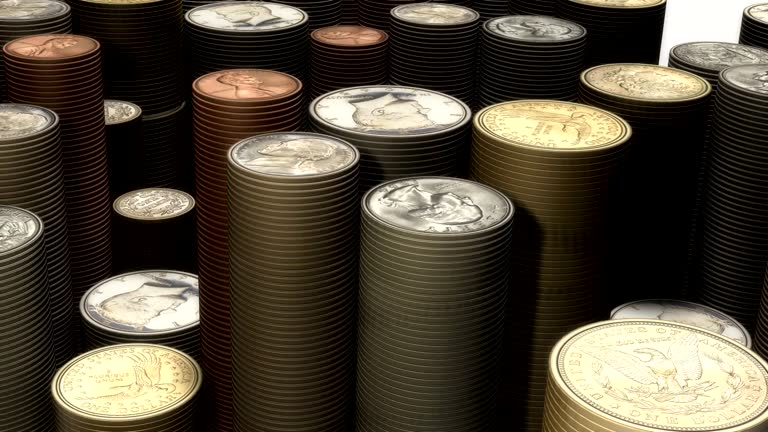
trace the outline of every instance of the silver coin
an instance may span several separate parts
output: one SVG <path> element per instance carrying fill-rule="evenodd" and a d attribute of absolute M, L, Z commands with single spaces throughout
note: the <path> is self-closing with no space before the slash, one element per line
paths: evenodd
<path fill-rule="evenodd" d="M 106 125 L 113 125 L 128 122 L 142 115 L 142 111 L 139 106 L 129 102 L 114 100 L 104 100 L 105 117 Z"/>
<path fill-rule="evenodd" d="M 40 236 L 42 232 L 42 222 L 34 214 L 19 208 L 8 206 L 0 206 L 0 253 L 4 253 L 29 243 Z"/>
<path fill-rule="evenodd" d="M 62 15 L 70 11 L 70 7 L 64 2 L 52 0 L 4 0 L 0 2 L 0 20 L 38 20 L 52 18 Z"/>
<path fill-rule="evenodd" d="M 292 27 L 307 21 L 309 16 L 300 9 L 291 6 L 280 4 L 257 1 L 244 1 L 242 2 L 219 2 L 198 7 L 191 10 L 187 13 L 186 17 L 189 22 L 205 27 L 222 30 L 229 30 L 241 32 L 261 32 Z"/>
<path fill-rule="evenodd" d="M 578 3 L 596 6 L 600 6 L 610 8 L 639 8 L 657 6 L 666 3 L 666 0 L 569 0 Z"/>
<path fill-rule="evenodd" d="M 0 104 L 0 139 L 8 139 L 20 137 L 24 137 L 42 132 L 58 121 L 56 114 L 47 109 L 31 105 L 11 104 Z"/>
<path fill-rule="evenodd" d="M 768 95 L 768 64 L 760 64 L 758 65 L 743 65 L 730 68 L 721 73 L 721 77 L 727 82 L 735 86 L 745 90 L 763 95 Z"/>
<path fill-rule="evenodd" d="M 764 49 L 739 44 L 720 42 L 693 42 L 677 45 L 672 50 L 672 55 L 692 65 L 714 71 L 722 70 L 734 66 L 749 64 L 753 64 L 768 63 L 768 52 Z"/>
<path fill-rule="evenodd" d="M 514 16 L 506 16 L 494 18 L 485 22 L 484 28 L 492 33 L 506 38 L 528 42 L 545 42 L 568 41 L 581 38 L 586 34 L 585 28 L 580 25 L 570 21 L 546 16 L 524 15 L 516 15 Z"/>
<path fill-rule="evenodd" d="M 118 214 L 132 219 L 149 220 L 161 220 L 177 217 L 190 211 L 195 206 L 195 201 L 192 196 L 179 190 L 163 188 L 147 188 L 129 192 L 120 196 L 113 202 L 113 207 Z"/>
<path fill-rule="evenodd" d="M 451 4 L 439 3 L 413 3 L 395 7 L 391 11 L 392 16 L 407 22 L 419 24 L 452 25 L 456 25 L 470 23 L 479 19 L 480 17 L 479 13 L 469 8 Z"/>
<path fill-rule="evenodd" d="M 764 4 L 759 4 L 750 6 L 749 5 L 745 11 L 745 14 L 761 22 L 768 23 L 768 4 L 762 3 Z"/>

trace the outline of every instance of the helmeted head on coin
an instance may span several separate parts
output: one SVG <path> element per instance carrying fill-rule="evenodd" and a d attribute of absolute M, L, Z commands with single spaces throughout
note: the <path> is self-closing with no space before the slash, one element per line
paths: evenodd
<path fill-rule="evenodd" d="M 259 154 L 268 157 L 258 157 L 246 162 L 245 165 L 255 167 L 279 169 L 289 172 L 295 172 L 300 173 L 306 171 L 314 171 L 314 162 L 328 159 L 334 155 L 335 147 L 333 144 L 325 140 L 310 138 L 297 138 L 295 139 L 281 141 L 270 144 L 258 150 Z"/>
<path fill-rule="evenodd" d="M 432 127 L 437 124 L 428 117 L 429 109 L 424 107 L 414 99 L 402 98 L 390 92 L 371 99 L 353 100 L 349 102 L 355 109 L 352 118 L 355 123 L 363 128 L 383 130 L 414 130 Z"/>
<path fill-rule="evenodd" d="M 447 225 L 457 225 L 473 223 L 481 219 L 483 215 L 482 209 L 474 204 L 470 197 L 461 197 L 451 192 L 432 193 L 424 190 L 415 185 L 405 185 L 389 191 L 379 200 L 382 204 L 391 207 L 407 208 L 409 216 L 422 219 L 432 223 L 437 223 Z"/>
<path fill-rule="evenodd" d="M 252 4 L 232 4 L 211 9 L 222 18 L 236 27 L 240 26 L 245 27 L 258 26 L 265 23 L 281 19 L 273 14 L 271 10 L 265 6 Z"/>

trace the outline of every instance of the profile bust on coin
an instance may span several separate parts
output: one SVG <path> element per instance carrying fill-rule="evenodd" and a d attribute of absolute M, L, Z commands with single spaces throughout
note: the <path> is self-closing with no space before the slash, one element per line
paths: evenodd
<path fill-rule="evenodd" d="M 5 18 L 28 18 L 42 15 L 46 13 L 49 9 L 54 10 L 64 10 L 64 7 L 56 2 L 45 0 L 35 1 L 37 0 L 0 0 L 0 17 Z"/>
<path fill-rule="evenodd" d="M 768 63 L 768 51 L 761 48 L 738 44 L 718 42 L 694 42 L 683 44 L 676 46 L 672 49 L 672 54 L 678 58 L 694 65 L 714 70 L 721 70 L 735 65 Z"/>
<path fill-rule="evenodd" d="M 490 20 L 489 25 L 491 30 L 503 35 L 520 39 L 541 40 L 559 40 L 579 37 L 585 33 L 582 27 L 574 23 L 570 23 L 566 21 L 548 17 L 526 16 L 511 16 Z"/>
<path fill-rule="evenodd" d="M 230 72 L 226 72 L 217 77 L 217 81 L 230 87 L 226 90 L 210 93 L 213 95 L 221 97 L 226 97 L 234 99 L 262 98 L 273 97 L 281 93 L 280 91 L 274 91 L 263 87 L 264 82 L 260 80 L 252 74 L 240 71 L 234 71 Z"/>
<path fill-rule="evenodd" d="M 323 174 L 347 169 L 359 159 L 359 154 L 354 147 L 342 140 L 326 135 L 304 132 L 281 132 L 254 136 L 235 144 L 230 151 L 230 156 L 236 164 L 258 173 L 292 176 L 305 176 Z"/>
<path fill-rule="evenodd" d="M 417 184 L 409 184 L 387 192 L 379 201 L 382 204 L 389 207 L 399 207 L 407 209 L 408 216 L 421 219 L 431 223 L 450 225 L 470 224 L 483 218 L 482 209 L 473 203 L 470 197 L 461 197 L 451 192 L 432 193 L 422 189 Z"/>
<path fill-rule="evenodd" d="M 33 110 L 29 112 L 24 112 L 13 108 L 6 109 L 6 107 L 13 107 L 8 105 L 0 105 L 0 139 L 22 136 L 43 130 L 47 125 L 51 124 L 51 119 L 46 117 L 42 113 L 38 113 Z"/>
<path fill-rule="evenodd" d="M 417 4 L 411 4 L 398 7 L 393 10 L 393 14 L 402 19 L 414 22 L 428 24 L 456 24 L 470 22 L 478 17 L 470 9 L 448 4 L 447 5 L 436 3 L 419 3 Z"/>
<path fill-rule="evenodd" d="M 33 218 L 17 210 L 2 208 L 0 215 L 0 252 L 9 250 L 18 246 L 25 242 L 37 232 L 37 228 Z"/>
<path fill-rule="evenodd" d="M 221 18 L 229 23 L 235 28 L 257 27 L 266 23 L 271 23 L 280 19 L 279 17 L 273 15 L 271 10 L 264 6 L 252 4 L 243 4 L 241 5 L 228 5 L 213 9 Z"/>
<path fill-rule="evenodd" d="M 54 36 L 56 37 L 51 37 L 38 44 L 26 44 L 26 46 L 18 46 L 20 43 L 14 45 L 12 51 L 18 54 L 32 57 L 47 58 L 72 55 L 66 51 L 66 49 L 78 45 L 80 42 L 79 38 L 67 36 Z"/>
<path fill-rule="evenodd" d="M 387 38 L 386 34 L 378 30 L 361 26 L 334 26 L 317 30 L 317 37 L 325 42 L 340 45 L 350 46 L 363 45 L 369 45 L 381 42 Z"/>
<path fill-rule="evenodd" d="M 372 98 L 367 98 L 348 101 L 356 109 L 352 115 L 353 120 L 361 129 L 392 130 L 422 130 L 434 127 L 436 123 L 429 118 L 428 114 L 430 110 L 424 107 L 416 100 L 402 97 L 392 93 L 385 93 Z"/>
<path fill-rule="evenodd" d="M 257 157 L 245 162 L 244 165 L 251 167 L 258 167 L 259 171 L 279 173 L 285 174 L 290 173 L 299 174 L 316 171 L 315 162 L 328 159 L 334 155 L 335 146 L 321 139 L 305 138 L 298 138 L 270 144 L 256 151 L 263 157 Z"/>

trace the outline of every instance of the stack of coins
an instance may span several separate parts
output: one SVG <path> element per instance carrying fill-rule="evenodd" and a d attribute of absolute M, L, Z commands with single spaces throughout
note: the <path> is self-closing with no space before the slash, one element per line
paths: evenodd
<path fill-rule="evenodd" d="M 768 166 L 765 146 L 768 127 L 763 120 L 768 101 L 768 64 L 731 67 L 721 72 L 716 99 L 714 126 L 710 142 L 710 155 L 702 211 L 699 266 L 700 284 L 698 295 L 701 302 L 735 317 L 749 329 L 753 329 L 758 312 L 766 262 L 768 262 L 768 227 L 765 222 L 768 215 L 764 204 L 768 198 Z"/>
<path fill-rule="evenodd" d="M 763 286 L 761 296 L 760 308 L 757 321 L 754 332 L 755 336 L 754 341 L 754 350 L 761 355 L 764 359 L 768 359 L 768 268 L 763 281 Z"/>
<path fill-rule="evenodd" d="M 482 25 L 480 52 L 480 73 L 478 79 L 478 96 L 480 107 L 510 100 L 529 99 L 554 99 L 572 101 L 577 98 L 578 88 L 578 77 L 583 68 L 586 43 L 586 30 L 578 24 L 556 18 L 541 16 L 520 15 L 498 17 L 487 21 Z"/>
<path fill-rule="evenodd" d="M 57 367 L 69 360 L 77 350 L 78 342 L 73 336 L 73 297 L 68 240 L 67 213 L 64 190 L 59 125 L 59 117 L 48 109 L 28 105 L 0 104 L 0 204 L 17 206 L 35 213 L 44 223 L 48 276 L 48 286 L 54 333 L 54 345 Z"/>
<path fill-rule="evenodd" d="M 506 15 L 508 14 L 509 0 L 474 0 L 472 3 L 472 8 L 479 13 L 481 22 L 484 22 L 489 19 Z"/>
<path fill-rule="evenodd" d="M 390 30 L 391 18 L 391 10 L 395 7 L 402 5 L 414 3 L 412 1 L 406 0 L 358 0 L 358 15 L 359 23 L 362 25 L 379 29 L 386 31 Z M 470 7 L 474 1 L 468 0 L 450 0 L 446 1 L 440 0 L 434 3 L 455 4 Z"/>
<path fill-rule="evenodd" d="M 202 372 L 195 360 L 182 352 L 172 348 L 154 344 L 132 343 L 113 345 L 89 351 L 73 359 L 57 371 L 50 388 L 54 401 L 57 431 L 63 432 L 100 431 L 107 432 L 130 431 L 196 431 L 199 409 L 198 396 L 202 381 Z"/>
<path fill-rule="evenodd" d="M 217 2 L 226 1 L 228 0 L 182 0 L 182 9 L 185 15 L 189 10 L 202 6 Z"/>
<path fill-rule="evenodd" d="M 587 67 L 608 63 L 630 62 L 639 63 L 658 64 L 666 9 L 666 0 L 615 1 L 595 0 L 557 0 L 557 16 L 578 23 L 588 30 L 588 42 L 585 61 Z"/>
<path fill-rule="evenodd" d="M 340 24 L 343 10 L 343 0 L 286 0 L 279 3 L 290 5 L 299 8 L 307 13 L 309 17 L 309 29 L 312 30 L 324 27 L 332 26 Z"/>
<path fill-rule="evenodd" d="M 77 313 L 77 299 L 95 283 L 109 276 L 111 272 L 111 202 L 109 193 L 107 148 L 106 144 L 100 47 L 97 41 L 83 36 L 67 35 L 39 35 L 17 39 L 4 46 L 9 99 L 14 102 L 40 105 L 55 111 L 60 118 L 61 142 L 73 292 L 74 296 L 73 313 Z"/>
<path fill-rule="evenodd" d="M 171 270 L 154 270 L 119 274 L 99 283 L 84 294 L 80 301 L 80 315 L 83 325 L 85 337 L 85 350 L 91 350 L 110 345 L 126 343 L 142 343 L 163 345 L 178 349 L 198 361 L 200 356 L 199 320 L 199 293 L 197 275 Z M 143 305 L 137 309 L 136 303 Z"/>
<path fill-rule="evenodd" d="M 311 33 L 311 62 L 310 66 L 311 76 L 311 97 L 315 98 L 325 93 L 342 88 L 366 85 L 382 85 L 388 83 L 388 36 L 386 32 L 368 27 L 353 25 L 341 25 L 317 29 Z"/>
<path fill-rule="evenodd" d="M 435 3 L 412 3 L 393 8 L 390 32 L 390 64 L 389 75 L 390 83 L 397 85 L 424 88 L 442 92 L 458 98 L 473 108 L 475 99 L 475 84 L 477 49 L 477 41 L 479 33 L 480 15 L 475 11 L 463 6 Z"/>
<path fill-rule="evenodd" d="M 754 5 L 744 8 L 739 38 L 739 43 L 746 45 L 764 48 L 768 48 L 768 2 Z"/>
<path fill-rule="evenodd" d="M 196 270 L 195 213 L 195 201 L 192 196 L 179 190 L 163 188 L 146 188 L 125 193 L 113 201 L 113 247 L 114 261 L 113 268 L 115 272 L 147 269 L 166 268 L 191 272 Z"/>
<path fill-rule="evenodd" d="M 616 253 L 612 255 L 616 279 L 612 283 L 623 288 L 612 292 L 615 298 L 607 299 L 614 305 L 641 298 L 667 297 L 680 298 L 683 294 L 688 266 L 690 235 L 694 222 L 692 218 L 696 200 L 700 155 L 704 145 L 711 87 L 706 80 L 688 72 L 657 65 L 631 64 L 609 64 L 590 68 L 582 73 L 580 87 L 580 101 L 618 114 L 629 122 L 633 130 L 633 151 L 629 158 L 625 180 L 621 185 L 625 212 L 613 220 L 616 230 Z M 663 209 L 663 217 L 648 217 L 649 205 L 657 209 Z"/>
<path fill-rule="evenodd" d="M 513 205 L 505 196 L 489 187 L 465 180 L 442 177 L 417 177 L 388 182 L 371 189 L 363 198 L 361 232 L 357 394 L 357 430 L 363 432 L 405 430 L 481 431 L 494 430 L 497 380 L 509 279 L 509 247 L 512 233 Z"/>
<path fill-rule="evenodd" d="M 469 130 L 471 115 L 469 108 L 460 100 L 444 94 L 424 89 L 394 86 L 362 86 L 330 92 L 315 99 L 310 105 L 310 123 L 315 131 L 339 137 L 355 145 L 361 153 L 361 193 L 384 181 L 413 176 L 459 176 L 464 170 L 462 163 L 468 148 Z"/>
<path fill-rule="evenodd" d="M 0 357 L 0 367 L 3 385 L 3 397 L 0 401 L 0 429 L 7 431 L 15 430 L 46 431 L 53 430 L 53 419 L 51 401 L 47 390 L 56 367 L 55 363 L 48 289 L 46 281 L 46 261 L 42 221 L 32 213 L 15 207 L 0 206 L 0 215 L 2 240 L 0 245 L 0 307 L 2 314 L 3 351 Z"/>
<path fill-rule="evenodd" d="M 556 16 L 557 0 L 508 0 L 508 12 L 512 15 L 531 15 Z"/>
<path fill-rule="evenodd" d="M 358 178 L 359 152 L 348 143 L 325 135 L 292 132 L 258 135 L 237 143 L 229 153 L 228 184 L 232 318 L 232 337 L 235 428 L 242 431 L 327 430 L 345 430 L 351 413 L 355 350 L 358 273 L 357 245 L 359 223 Z"/>
<path fill-rule="evenodd" d="M 656 319 L 686 324 L 719 334 L 736 342 L 748 348 L 752 349 L 752 338 L 746 328 L 733 318 L 718 310 L 696 303 L 678 300 L 666 299 L 650 299 L 630 302 L 616 307 L 611 312 L 610 319 L 614 320 L 621 319 Z"/>
<path fill-rule="evenodd" d="M 342 0 L 342 4 L 341 17 L 340 24 L 347 25 L 358 25 L 358 0 Z"/>
<path fill-rule="evenodd" d="M 161 187 L 185 189 L 191 189 L 192 159 L 192 153 L 188 145 L 190 137 L 189 127 L 190 121 L 190 111 L 184 101 L 178 106 L 166 112 L 149 115 L 145 112 L 142 116 L 142 133 L 141 162 L 139 166 L 141 182 L 138 187 Z"/>
<path fill-rule="evenodd" d="M 551 348 L 564 333 L 598 317 L 597 302 L 603 293 L 609 232 L 607 224 L 616 210 L 613 188 L 628 154 L 631 130 L 626 122 L 614 114 L 577 103 L 542 100 L 522 100 L 502 103 L 483 109 L 475 115 L 470 177 L 506 194 L 516 205 L 516 229 L 512 245 L 512 285 L 518 294 L 507 313 L 508 327 L 506 344 L 509 348 L 502 372 L 501 389 L 506 409 L 501 412 L 499 430 L 511 430 L 517 426 L 529 431 L 541 431 L 547 359 Z"/>
<path fill-rule="evenodd" d="M 186 21 L 187 46 L 192 78 L 223 69 L 236 68 L 256 68 L 282 71 L 304 80 L 306 73 L 306 59 L 309 53 L 308 30 L 308 16 L 306 12 L 292 6 L 260 1 L 238 1 L 236 2 L 219 2 L 198 7 L 191 10 L 185 15 Z"/>
<path fill-rule="evenodd" d="M 20 37 L 38 34 L 56 34 L 71 33 L 71 7 L 63 1 L 55 0 L 42 0 L 30 3 L 17 1 L 0 4 L 0 44 L 4 44 Z M 0 54 L 0 101 L 6 101 L 2 52 Z"/>
<path fill-rule="evenodd" d="M 125 193 L 138 188 L 143 179 L 141 168 L 142 164 L 141 149 L 143 145 L 142 112 L 140 107 L 129 102 L 114 100 L 104 100 L 107 145 L 109 168 L 110 194 L 113 199 Z"/>
<path fill-rule="evenodd" d="M 158 114 L 178 107 L 185 100 L 181 85 L 182 79 L 182 59 L 183 19 L 180 0 L 151 0 L 129 1 L 95 0 L 69 0 L 75 14 L 75 29 L 78 34 L 93 37 L 102 45 L 105 94 L 108 98 L 129 101 L 140 106 L 144 115 Z"/>
<path fill-rule="evenodd" d="M 292 76 L 275 71 L 246 69 L 215 72 L 199 78 L 193 83 L 193 137 L 195 160 L 195 178 L 197 210 L 198 270 L 202 289 L 201 306 L 201 334 L 204 366 L 206 370 L 209 390 L 214 399 L 214 408 L 211 429 L 222 430 L 232 428 L 231 339 L 228 257 L 227 186 L 227 155 L 231 146 L 241 140 L 260 133 L 300 129 L 306 115 L 301 82 Z"/>
<path fill-rule="evenodd" d="M 691 326 L 663 321 L 638 319 L 599 322 L 580 328 L 565 336 L 551 352 L 544 431 L 553 432 L 621 431 L 625 432 L 676 431 L 760 432 L 768 429 L 768 364 L 752 351 L 726 337 Z"/>

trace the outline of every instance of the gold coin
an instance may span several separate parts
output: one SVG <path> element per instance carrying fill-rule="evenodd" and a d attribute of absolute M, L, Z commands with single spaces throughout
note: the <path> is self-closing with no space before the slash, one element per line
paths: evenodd
<path fill-rule="evenodd" d="M 718 334 L 691 326 L 664 321 L 628 319 L 595 323 L 576 330 L 565 336 L 554 348 L 550 357 L 550 366 L 554 379 L 553 383 L 565 397 L 572 399 L 586 415 L 605 419 L 614 423 L 617 430 L 636 431 L 763 431 L 768 423 L 768 364 L 743 346 Z"/>
<path fill-rule="evenodd" d="M 613 64 L 599 65 L 582 72 L 581 81 L 594 90 L 616 97 L 655 101 L 686 101 L 703 97 L 711 93 L 711 86 L 706 80 L 688 72 L 663 66 L 643 64 L 620 63 L 622 64 Z"/>
<path fill-rule="evenodd" d="M 614 8 L 640 8 L 656 6 L 666 3 L 666 0 L 570 0 L 576 3 L 580 3 L 585 4 L 605 7 Z"/>
<path fill-rule="evenodd" d="M 628 123 L 614 114 L 600 109 L 576 103 L 545 100 L 519 100 L 492 105 L 478 112 L 474 119 L 475 130 L 481 130 L 497 140 L 514 145 L 554 150 L 577 150 L 608 147 L 626 142 L 630 135 L 630 127 Z"/>

